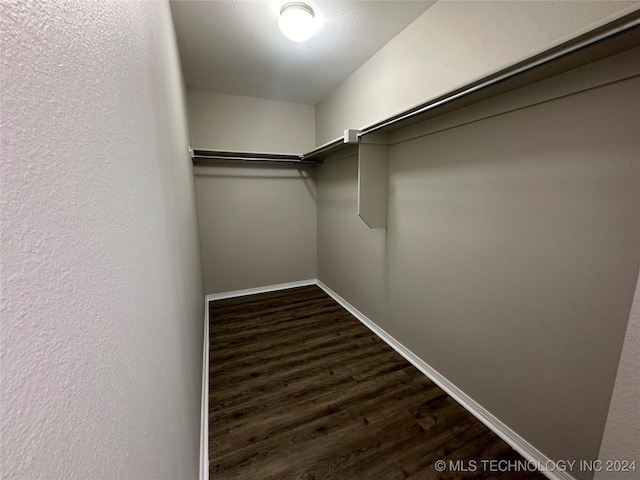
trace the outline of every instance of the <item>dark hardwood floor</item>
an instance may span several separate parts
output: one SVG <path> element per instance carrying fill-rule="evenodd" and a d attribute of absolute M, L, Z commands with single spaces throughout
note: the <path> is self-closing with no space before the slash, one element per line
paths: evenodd
<path fill-rule="evenodd" d="M 482 467 L 481 460 L 496 459 L 517 460 L 522 458 L 511 448 L 316 286 L 210 302 L 210 403 L 209 436 L 210 480 L 289 480 L 306 479 L 364 480 L 493 478 L 498 479 L 543 479 L 539 472 L 492 472 Z M 470 459 L 477 462 L 475 472 L 452 472 L 449 461 L 463 460 L 466 468 L 471 469 Z M 434 462 L 440 459 L 446 460 L 446 471 L 437 472 Z"/>

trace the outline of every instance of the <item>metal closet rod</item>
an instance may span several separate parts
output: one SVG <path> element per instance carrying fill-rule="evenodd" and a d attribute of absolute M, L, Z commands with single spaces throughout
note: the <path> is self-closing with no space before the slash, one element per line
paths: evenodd
<path fill-rule="evenodd" d="M 254 162 L 266 162 L 289 163 L 319 163 L 316 161 L 306 160 L 302 158 L 302 155 L 270 154 L 255 153 L 233 152 L 212 151 L 200 150 L 192 150 L 192 159 L 200 159 L 201 161 L 212 160 L 223 160 Z"/>
<path fill-rule="evenodd" d="M 635 11 L 613 22 L 609 26 L 605 25 L 599 31 L 587 33 L 582 36 L 525 61 L 515 65 L 484 79 L 452 92 L 379 122 L 358 130 L 346 130 L 344 136 L 328 142 L 306 153 L 296 155 L 194 150 L 190 153 L 194 159 L 227 160 L 261 162 L 310 163 L 322 163 L 322 154 L 332 151 L 348 144 L 359 143 L 363 136 L 394 125 L 425 113 L 444 105 L 500 83 L 574 53 L 620 34 L 630 31 L 640 26 L 640 11 Z"/>
<path fill-rule="evenodd" d="M 211 151 L 205 150 L 192 150 L 191 155 L 193 159 L 210 160 L 223 160 L 265 162 L 306 163 L 322 163 L 318 157 L 322 154 L 341 146 L 346 143 L 343 137 L 341 137 L 324 144 L 304 154 L 270 154 L 243 152 Z"/>
<path fill-rule="evenodd" d="M 489 78 L 469 87 L 465 87 L 461 90 L 454 91 L 440 98 L 436 99 L 380 122 L 363 128 L 357 134 L 358 140 L 363 136 L 417 116 L 443 105 L 499 83 L 568 55 L 625 32 L 632 30 L 640 25 L 640 14 L 636 11 L 628 15 L 634 18 L 600 32 L 594 35 L 587 34 L 585 38 L 549 53 L 542 53 L 540 57 L 534 58 L 521 64 L 507 69 L 502 73 L 498 72 L 495 77 Z"/>
<path fill-rule="evenodd" d="M 337 147 L 339 147 L 346 143 L 347 143 L 343 137 L 338 138 L 328 142 L 308 152 L 301 155 L 301 158 L 305 160 L 307 159 L 314 158 Z"/>

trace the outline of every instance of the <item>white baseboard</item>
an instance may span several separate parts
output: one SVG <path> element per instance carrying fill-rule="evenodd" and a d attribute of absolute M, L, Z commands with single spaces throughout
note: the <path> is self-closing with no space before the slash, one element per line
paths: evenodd
<path fill-rule="evenodd" d="M 207 301 L 211 301 L 237 297 L 275 291 L 311 285 L 316 285 L 317 279 L 309 279 L 300 281 L 278 284 L 261 287 L 225 292 L 206 295 Z"/>
<path fill-rule="evenodd" d="M 209 434 L 208 430 L 209 420 L 209 303 L 210 301 L 256 294 L 293 288 L 312 285 L 316 285 L 316 279 L 307 280 L 273 285 L 248 289 L 205 295 L 204 327 L 203 358 L 202 394 L 201 407 L 201 427 L 199 480 L 209 480 L 209 469 L 208 446 Z"/>
<path fill-rule="evenodd" d="M 535 462 L 536 466 L 554 464 L 553 460 L 548 457 L 497 418 L 403 345 L 321 281 L 316 279 L 301 281 L 206 295 L 205 322 L 205 344 L 203 358 L 203 382 L 201 455 L 200 480 L 208 480 L 208 400 L 209 378 L 208 374 L 209 366 L 209 301 L 243 296 L 311 285 L 317 285 L 357 319 L 443 390 L 521 455 L 525 460 Z M 565 471 L 558 471 L 541 470 L 543 474 L 551 480 L 575 480 L 575 478 Z"/>
<path fill-rule="evenodd" d="M 534 462 L 538 465 L 550 465 L 553 461 L 493 415 L 407 348 L 359 311 L 343 298 L 318 279 L 317 285 L 375 334 L 384 341 L 461 405 L 520 454 L 526 460 Z M 546 470 L 541 472 L 550 480 L 576 480 L 571 475 L 563 471 L 550 471 Z"/>
<path fill-rule="evenodd" d="M 204 325 L 203 354 L 202 388 L 201 411 L 201 429 L 200 452 L 199 480 L 209 480 L 209 474 L 208 442 L 209 438 L 208 426 L 209 410 L 209 300 L 205 298 Z"/>

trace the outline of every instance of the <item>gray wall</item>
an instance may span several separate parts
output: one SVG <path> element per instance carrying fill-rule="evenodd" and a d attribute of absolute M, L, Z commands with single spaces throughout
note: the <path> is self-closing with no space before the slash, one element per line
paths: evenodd
<path fill-rule="evenodd" d="M 198 166 L 195 171 L 200 238 L 206 294 L 210 294 L 316 278 L 316 218 L 314 165 L 299 169 L 292 165 L 272 166 L 227 165 Z M 313 149 L 315 136 L 314 107 L 309 105 L 191 90 L 187 90 L 191 139 L 193 148 L 281 153 L 302 153 Z"/>
<path fill-rule="evenodd" d="M 195 167 L 196 188 L 206 294 L 210 294 L 316 278 L 316 218 L 315 165 L 281 166 L 234 166 L 219 165 Z"/>
<path fill-rule="evenodd" d="M 317 227 L 318 245 L 317 253 L 318 263 L 318 278 L 346 299 L 363 313 L 375 321 L 384 319 L 386 310 L 386 243 L 387 229 L 371 230 L 357 215 L 357 177 L 358 171 L 357 156 L 345 159 L 327 163 L 319 166 L 317 175 L 318 187 Z"/>
<path fill-rule="evenodd" d="M 639 72 L 628 70 L 628 65 L 640 65 L 638 50 L 434 119 L 393 134 L 390 152 L 388 230 L 368 230 L 356 214 L 357 168 L 356 157 L 322 165 L 318 172 L 318 278 L 355 306 L 449 380 L 543 452 L 556 459 L 597 459 L 639 268 L 640 165 L 638 127 L 640 123 L 640 79 L 619 80 Z M 596 87 L 595 80 L 611 84 Z"/>
<path fill-rule="evenodd" d="M 621 460 L 631 461 L 636 460 L 636 467 L 638 462 L 637 456 L 640 451 L 640 410 L 638 406 L 640 395 L 640 280 L 636 286 L 633 305 L 629 320 L 617 376 L 599 456 L 602 462 Z M 623 480 L 633 478 L 637 473 L 626 471 L 613 472 L 609 471 L 602 471 L 595 475 L 598 480 Z"/>
<path fill-rule="evenodd" d="M 316 140 L 319 145 L 340 136 L 345 128 L 360 128 L 393 115 L 518 62 L 635 9 L 640 8 L 640 1 L 526 1 L 441 1 L 436 3 L 347 78 L 316 106 Z"/>
<path fill-rule="evenodd" d="M 74 2 L 3 2 L 1 8 L 2 61 L 1 78 L 2 221 L 1 352 L 1 449 L 0 476 L 5 479 L 196 479 L 198 475 L 203 329 L 203 295 L 192 167 L 188 152 L 186 117 L 177 50 L 167 2 Z"/>
<path fill-rule="evenodd" d="M 187 100 L 192 147 L 197 149 L 230 150 L 299 154 L 313 149 L 315 145 L 315 107 L 310 105 L 249 97 L 223 94 L 187 89 Z"/>

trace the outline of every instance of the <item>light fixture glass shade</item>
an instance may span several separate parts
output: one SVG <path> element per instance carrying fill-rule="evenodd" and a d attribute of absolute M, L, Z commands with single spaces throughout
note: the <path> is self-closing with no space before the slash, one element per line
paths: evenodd
<path fill-rule="evenodd" d="M 296 42 L 303 42 L 307 40 L 316 33 L 318 26 L 314 16 L 314 12 L 312 8 L 304 3 L 296 2 L 284 4 L 280 12 L 279 27 L 284 36 Z"/>

